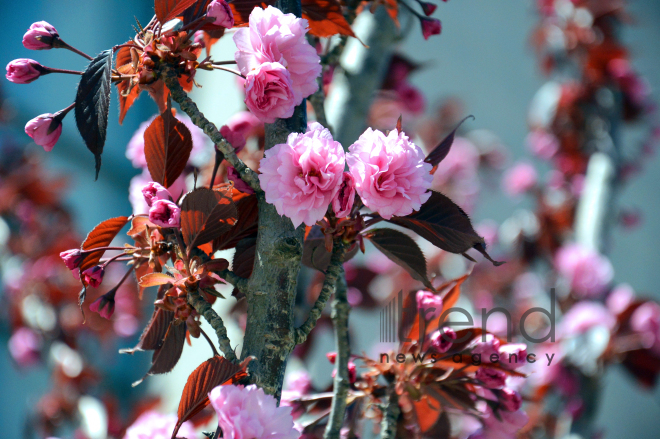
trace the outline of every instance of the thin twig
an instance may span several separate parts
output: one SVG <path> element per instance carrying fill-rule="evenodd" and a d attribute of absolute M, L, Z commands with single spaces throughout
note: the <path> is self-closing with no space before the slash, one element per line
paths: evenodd
<path fill-rule="evenodd" d="M 226 328 L 222 319 L 212 308 L 210 304 L 201 296 L 198 290 L 194 289 L 188 292 L 188 302 L 194 307 L 197 312 L 203 316 L 215 331 L 219 342 L 220 348 L 224 354 L 225 358 L 230 361 L 235 362 L 237 359 L 235 352 L 231 347 L 230 341 L 228 337 Z"/>
<path fill-rule="evenodd" d="M 325 105 L 325 96 L 323 88 L 323 74 L 318 79 L 319 89 L 308 98 L 313 107 L 317 122 L 326 128 L 332 133 L 332 129 L 329 125 L 326 117 L 324 103 Z"/>
<path fill-rule="evenodd" d="M 218 70 L 220 70 L 232 73 L 244 79 L 247 78 L 239 72 L 239 71 L 221 66 L 219 65 L 212 65 L 213 69 Z"/>
<path fill-rule="evenodd" d="M 171 66 L 163 65 L 162 70 L 163 78 L 170 91 L 171 96 L 179 105 L 182 111 L 186 113 L 191 119 L 194 124 L 204 131 L 205 134 L 214 142 L 217 147 L 224 155 L 226 160 L 234 167 L 241 177 L 251 188 L 257 192 L 261 192 L 257 174 L 245 164 L 242 160 L 237 157 L 235 150 L 228 141 L 224 138 L 215 125 L 206 119 L 195 103 L 189 98 L 179 83 L 176 71 Z"/>
<path fill-rule="evenodd" d="M 337 281 L 342 271 L 342 264 L 346 250 L 346 244 L 340 240 L 334 242 L 333 251 L 329 265 L 326 271 L 326 276 L 321 291 L 317 300 L 312 308 L 306 321 L 300 327 L 295 329 L 294 334 L 294 338 L 295 344 L 300 344 L 304 342 L 311 331 L 315 326 L 322 313 L 329 297 L 336 291 Z"/>
<path fill-rule="evenodd" d="M 393 382 L 388 386 L 387 393 L 387 401 L 383 408 L 383 418 L 381 424 L 381 439 L 395 439 L 397 430 L 398 419 L 400 414 L 400 408 L 398 402 L 398 395 L 397 395 L 394 387 L 395 383 Z"/>
<path fill-rule="evenodd" d="M 336 370 L 333 387 L 333 398 L 329 418 L 324 435 L 324 439 L 339 439 L 342 426 L 346 410 L 348 393 L 350 382 L 348 367 L 350 351 L 348 328 L 348 322 L 350 307 L 347 298 L 347 286 L 344 272 L 342 267 L 340 276 L 336 283 L 335 298 L 332 304 L 332 318 L 334 326 L 335 338 L 335 345 L 337 353 L 336 362 Z"/>
<path fill-rule="evenodd" d="M 200 327 L 199 329 L 201 334 L 202 334 L 209 344 L 213 352 L 214 357 L 215 356 L 219 356 L 219 354 L 216 349 L 213 343 L 203 329 Z"/>

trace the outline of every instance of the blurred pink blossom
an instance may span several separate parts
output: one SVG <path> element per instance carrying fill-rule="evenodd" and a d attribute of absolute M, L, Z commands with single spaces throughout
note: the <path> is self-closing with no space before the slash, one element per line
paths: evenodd
<path fill-rule="evenodd" d="M 555 266 L 561 276 L 567 279 L 574 294 L 580 298 L 593 298 L 600 297 L 605 291 L 612 279 L 614 274 L 613 267 L 607 258 L 593 250 L 580 245 L 572 243 L 564 246 L 558 250 L 555 256 Z"/>
<path fill-rule="evenodd" d="M 26 367 L 34 364 L 39 361 L 40 353 L 41 341 L 38 335 L 33 331 L 26 327 L 20 327 L 13 333 L 8 342 L 8 348 L 12 357 L 20 367 Z"/>
<path fill-rule="evenodd" d="M 177 422 L 178 418 L 175 414 L 166 415 L 153 411 L 147 411 L 138 417 L 136 421 L 127 429 L 123 439 L 170 439 Z M 184 422 L 177 433 L 177 437 L 184 437 L 188 439 L 198 438 L 194 428 L 190 422 Z"/>
<path fill-rule="evenodd" d="M 525 162 L 519 162 L 505 172 L 503 179 L 503 188 L 506 193 L 511 196 L 518 196 L 532 189 L 536 186 L 538 177 L 537 172 L 533 165 Z"/>
<path fill-rule="evenodd" d="M 553 134 L 541 129 L 537 129 L 529 133 L 526 138 L 525 142 L 529 150 L 535 155 L 542 159 L 549 160 L 556 154 L 559 148 L 559 143 L 557 139 Z"/>

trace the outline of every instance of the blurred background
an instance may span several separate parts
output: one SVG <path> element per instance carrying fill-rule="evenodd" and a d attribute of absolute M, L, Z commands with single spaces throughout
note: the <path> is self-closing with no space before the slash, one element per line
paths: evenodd
<path fill-rule="evenodd" d="M 462 101 L 466 113 L 476 117 L 469 127 L 489 130 L 499 136 L 511 162 L 530 155 L 523 144 L 528 132 L 527 111 L 534 95 L 545 81 L 528 40 L 538 17 L 532 1 L 454 0 L 440 6 L 437 15 L 443 22 L 443 33 L 426 43 L 419 32 L 412 32 L 398 49 L 424 67 L 410 78 L 412 83 L 424 92 L 429 113 L 444 99 L 454 96 Z M 78 220 L 76 226 L 81 237 L 102 220 L 131 212 L 128 194 L 129 180 L 138 173 L 125 156 L 126 146 L 137 127 L 156 112 L 156 105 L 145 95 L 129 111 L 122 127 L 117 124 L 118 105 L 113 91 L 103 166 L 98 181 L 94 181 L 92 157 L 77 134 L 73 117 L 65 118 L 62 138 L 51 153 L 45 153 L 35 143 L 27 146 L 42 156 L 48 171 L 67 176 L 69 189 L 65 200 Z M 35 0 L 28 3 L 2 1 L 5 20 L 5 47 L 0 58 L 3 65 L 16 58 L 33 58 L 50 67 L 82 69 L 86 61 L 72 53 L 60 50 L 33 52 L 21 46 L 21 37 L 32 22 L 45 20 L 54 25 L 65 40 L 86 53 L 93 54 L 131 38 L 134 16 L 145 22 L 152 16 L 152 3 L 117 0 L 113 2 L 60 0 L 50 2 Z M 655 193 L 660 184 L 660 161 L 654 158 L 644 162 L 642 171 L 617 194 L 617 203 L 623 207 L 638 208 L 642 213 L 642 224 L 633 230 L 613 229 L 609 256 L 615 268 L 615 281 L 629 283 L 639 295 L 660 299 L 660 272 L 657 261 L 660 238 L 660 197 Z M 642 391 L 619 368 L 613 367 L 606 378 L 598 422 L 608 437 L 656 437 L 660 422 L 660 390 Z M 6 348 L 9 334 L 3 327 L 0 333 L 0 413 L 1 437 L 20 437 L 27 412 L 49 387 L 49 371 L 42 367 L 19 369 L 13 364 Z M 0 89 L 14 111 L 8 116 L 11 128 L 21 137 L 25 122 L 39 114 L 56 111 L 69 105 L 73 99 L 78 77 L 63 75 L 50 75 L 31 85 L 17 85 L 4 80 Z M 653 0 L 636 0 L 628 8 L 635 22 L 623 30 L 622 39 L 631 50 L 634 67 L 650 84 L 654 92 L 660 89 L 660 4 Z M 124 388 L 127 397 L 145 390 L 130 387 L 130 383 L 141 376 L 147 357 L 116 356 L 117 348 L 133 346 L 135 337 L 120 340 L 120 345 L 99 346 L 100 359 L 110 371 L 117 389 Z M 197 81 L 205 86 L 195 91 L 195 97 L 204 113 L 216 124 L 221 125 L 242 106 L 237 88 L 211 84 L 200 74 Z M 485 185 L 472 215 L 475 222 L 490 218 L 500 225 L 519 205 L 503 195 L 496 185 Z M 199 363 L 193 359 L 178 365 L 172 374 L 148 381 L 149 391 L 172 396 L 174 410 L 183 384 L 176 384 L 177 377 L 185 376 Z M 219 59 L 233 58 L 233 43 L 226 38 L 213 48 Z M 328 378 L 331 369 L 329 363 L 310 373 Z M 368 349 L 376 340 L 358 339 L 357 349 Z M 356 326 L 371 320 L 353 320 Z"/>

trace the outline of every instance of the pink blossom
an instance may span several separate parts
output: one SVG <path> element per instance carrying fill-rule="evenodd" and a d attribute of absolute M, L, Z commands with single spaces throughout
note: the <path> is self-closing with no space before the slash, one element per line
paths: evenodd
<path fill-rule="evenodd" d="M 287 374 L 285 381 L 285 387 L 287 390 L 300 392 L 302 395 L 310 391 L 312 387 L 311 379 L 307 371 L 301 369 Z"/>
<path fill-rule="evenodd" d="M 234 40 L 238 49 L 235 55 L 238 67 L 242 74 L 247 76 L 249 72 L 264 63 L 280 63 L 288 70 L 291 78 L 295 105 L 299 105 L 303 99 L 309 96 L 318 89 L 317 77 L 321 74 L 320 59 L 316 51 L 307 41 L 305 35 L 308 30 L 308 23 L 306 19 L 297 18 L 292 14 L 285 14 L 276 8 L 269 6 L 265 9 L 254 7 L 249 18 L 249 27 L 240 29 L 234 34 Z"/>
<path fill-rule="evenodd" d="M 29 366 L 38 362 L 40 354 L 41 341 L 38 335 L 33 331 L 26 327 L 20 327 L 13 333 L 8 342 L 8 348 L 12 357 L 17 364 L 22 367 Z"/>
<path fill-rule="evenodd" d="M 645 347 L 653 348 L 653 351 L 660 354 L 660 305 L 654 302 L 649 301 L 639 306 L 633 313 L 630 319 L 630 325 L 632 330 L 644 336 Z"/>
<path fill-rule="evenodd" d="M 68 269 L 72 270 L 79 267 L 84 258 L 82 254 L 80 249 L 70 249 L 59 254 Z"/>
<path fill-rule="evenodd" d="M 488 247 L 495 245 L 497 243 L 498 235 L 498 224 L 494 221 L 490 219 L 485 219 L 479 223 L 475 226 L 475 230 L 479 236 L 483 237 Z"/>
<path fill-rule="evenodd" d="M 425 15 L 428 16 L 432 15 L 437 8 L 437 7 L 438 6 L 433 3 L 421 1 L 418 2 L 422 8 Z"/>
<path fill-rule="evenodd" d="M 133 209 L 133 214 L 143 214 L 148 213 L 149 208 L 142 192 L 143 187 L 151 181 L 151 176 L 148 170 L 145 168 L 142 173 L 137 175 L 131 179 L 129 190 L 129 200 Z M 174 194 L 173 199 L 178 199 L 186 190 L 185 179 L 183 175 L 178 178 L 168 190 L 172 194 Z"/>
<path fill-rule="evenodd" d="M 233 182 L 235 188 L 242 192 L 249 194 L 253 194 L 254 190 L 246 183 L 242 179 L 234 167 L 229 166 L 227 169 L 227 176 L 228 180 Z"/>
<path fill-rule="evenodd" d="M 616 325 L 616 320 L 613 315 L 609 312 L 607 308 L 600 303 L 591 301 L 582 301 L 572 306 L 564 316 L 559 327 L 559 331 L 562 337 L 574 337 L 584 333 L 596 326 L 602 326 L 611 331 Z"/>
<path fill-rule="evenodd" d="M 522 400 L 521 395 L 517 392 L 507 388 L 501 390 L 499 399 L 505 409 L 511 412 L 516 412 L 521 408 L 522 404 Z"/>
<path fill-rule="evenodd" d="M 499 347 L 499 352 L 500 360 L 499 360 L 503 367 L 510 369 L 516 369 L 523 366 L 525 363 L 527 355 L 527 348 L 525 344 L 519 343 L 512 343 L 510 344 L 506 344 Z"/>
<path fill-rule="evenodd" d="M 406 109 L 412 113 L 415 114 L 423 113 L 426 106 L 424 95 L 416 88 L 407 83 L 403 83 L 395 89 L 395 90 L 399 98 L 403 103 Z"/>
<path fill-rule="evenodd" d="M 149 211 L 149 220 L 153 223 L 162 227 L 171 228 L 176 228 L 180 227 L 180 208 L 174 202 L 167 200 L 161 200 L 163 199 L 154 201 Z"/>
<path fill-rule="evenodd" d="M 335 364 L 337 356 L 337 353 L 335 352 L 330 352 L 325 354 L 328 360 L 331 364 Z"/>
<path fill-rule="evenodd" d="M 423 290 L 419 290 L 416 294 L 416 300 L 418 309 L 421 315 L 427 320 L 431 320 L 439 316 L 443 308 L 443 301 L 441 297 L 429 291 Z"/>
<path fill-rule="evenodd" d="M 506 375 L 503 371 L 489 367 L 482 367 L 475 373 L 475 378 L 483 383 L 483 387 L 484 386 L 491 389 L 500 389 L 505 386 L 506 379 Z"/>
<path fill-rule="evenodd" d="M 422 28 L 422 32 L 425 40 L 428 40 L 431 36 L 440 34 L 442 29 L 440 20 L 432 18 L 420 18 Z"/>
<path fill-rule="evenodd" d="M 525 142 L 529 150 L 535 155 L 542 159 L 549 160 L 556 154 L 559 149 L 559 143 L 556 137 L 552 134 L 541 129 L 537 129 L 529 133 L 526 138 Z"/>
<path fill-rule="evenodd" d="M 148 411 L 139 416 L 137 420 L 127 429 L 123 439 L 170 439 L 177 422 L 178 418 L 175 414 L 166 415 L 153 411 Z M 197 437 L 195 430 L 190 422 L 184 422 L 177 433 L 177 437 L 184 437 L 189 439 L 193 439 Z"/>
<path fill-rule="evenodd" d="M 248 108 L 257 118 L 265 123 L 272 123 L 278 118 L 287 118 L 292 116 L 295 108 L 291 78 L 290 73 L 282 64 L 275 62 L 266 62 L 249 71 L 245 81 L 245 103 Z"/>
<path fill-rule="evenodd" d="M 50 24 L 44 21 L 38 21 L 40 22 L 33 23 L 23 37 L 23 44 L 27 49 L 34 50 L 41 50 L 52 49 L 55 39 L 59 37 L 57 30 Z"/>
<path fill-rule="evenodd" d="M 149 182 L 143 187 L 141 191 L 148 206 L 151 207 L 155 201 L 160 200 L 172 200 L 172 197 L 169 191 L 164 187 L 158 183 L 154 182 Z"/>
<path fill-rule="evenodd" d="M 25 84 L 36 81 L 45 69 L 36 61 L 31 59 L 17 59 L 10 62 L 6 67 L 7 72 L 6 77 L 10 82 L 21 84 Z"/>
<path fill-rule="evenodd" d="M 48 113 L 36 117 L 28 122 L 25 127 L 26 134 L 32 138 L 36 144 L 42 146 L 45 151 L 51 151 L 59 139 L 62 131 L 62 126 L 61 121 L 56 122 L 52 125 L 54 114 Z"/>
<path fill-rule="evenodd" d="M 221 26 L 228 29 L 234 27 L 234 19 L 232 11 L 226 1 L 222 0 L 214 0 L 207 6 L 207 17 L 215 19 L 212 24 L 216 26 Z"/>
<path fill-rule="evenodd" d="M 226 124 L 221 127 L 221 133 L 229 142 L 233 146 L 237 153 L 241 151 L 245 145 L 248 138 L 253 135 L 258 129 L 263 127 L 263 123 L 251 113 L 248 111 L 242 111 L 235 114 L 228 120 Z"/>
<path fill-rule="evenodd" d="M 614 274 L 612 265 L 606 257 L 601 255 L 595 251 L 577 244 L 568 244 L 558 250 L 555 257 L 555 267 L 562 276 L 567 279 L 574 294 L 580 298 L 593 298 L 600 297 L 605 291 L 612 279 Z"/>
<path fill-rule="evenodd" d="M 430 348 L 437 353 L 444 353 L 448 351 L 452 347 L 454 340 L 456 340 L 457 336 L 456 332 L 452 329 L 448 327 L 443 327 L 433 333 L 430 337 Z"/>
<path fill-rule="evenodd" d="M 295 429 L 291 412 L 291 407 L 277 407 L 277 402 L 273 396 L 265 394 L 263 390 L 254 385 L 245 387 L 241 385 L 225 385 L 214 388 L 209 394 L 210 401 L 217 414 L 219 427 L 223 430 L 223 438 L 228 439 L 296 439 L 300 438 L 300 432 Z"/>
<path fill-rule="evenodd" d="M 520 162 L 505 172 L 503 180 L 503 188 L 508 195 L 513 196 L 518 196 L 534 188 L 537 183 L 537 171 L 530 163 Z"/>
<path fill-rule="evenodd" d="M 337 218 L 343 218 L 349 215 L 353 207 L 355 196 L 355 185 L 353 176 L 348 172 L 344 172 L 342 178 L 341 186 L 332 201 L 333 210 Z"/>
<path fill-rule="evenodd" d="M 490 357 L 494 354 L 499 355 L 500 341 L 495 337 L 491 334 L 486 334 L 481 337 L 473 349 L 472 353 L 477 354 L 481 354 L 484 361 L 490 361 Z"/>
<path fill-rule="evenodd" d="M 617 315 L 623 312 L 633 303 L 635 296 L 633 288 L 627 284 L 621 284 L 613 288 L 606 300 L 606 305 L 608 309 L 612 314 Z"/>
<path fill-rule="evenodd" d="M 343 148 L 339 142 L 334 141 L 329 131 L 317 123 L 310 123 L 306 134 L 290 133 L 286 144 L 279 144 L 266 151 L 259 168 L 259 179 L 268 203 L 275 205 L 277 212 L 290 218 L 296 228 L 302 223 L 313 225 L 324 217 L 330 203 L 340 189 L 345 161 Z"/>
<path fill-rule="evenodd" d="M 101 284 L 105 271 L 103 267 L 99 265 L 97 265 L 85 270 L 82 274 L 83 278 L 86 283 L 95 288 Z"/>
<path fill-rule="evenodd" d="M 89 306 L 90 311 L 98 313 L 102 317 L 106 319 L 110 319 L 114 312 L 115 306 L 115 296 L 116 290 L 114 289 L 109 292 L 101 296 L 96 300 Z"/>
<path fill-rule="evenodd" d="M 405 216 L 420 208 L 427 201 L 431 194 L 428 190 L 434 177 L 430 174 L 432 166 L 424 161 L 424 152 L 403 133 L 395 129 L 386 136 L 380 131 L 368 128 L 350 148 L 346 159 L 350 171 L 354 178 L 357 192 L 366 206 L 380 214 L 383 218 L 388 219 L 395 215 Z"/>

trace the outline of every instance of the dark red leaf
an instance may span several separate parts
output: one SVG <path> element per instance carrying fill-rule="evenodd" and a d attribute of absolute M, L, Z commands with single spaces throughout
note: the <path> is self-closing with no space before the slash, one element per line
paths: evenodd
<path fill-rule="evenodd" d="M 145 153 L 148 168 L 153 181 L 157 182 L 166 187 L 171 186 L 185 168 L 192 149 L 192 138 L 189 129 L 181 122 L 174 117 L 171 112 L 166 110 L 151 123 L 144 133 Z"/>
<path fill-rule="evenodd" d="M 235 382 L 247 376 L 245 369 L 239 365 L 233 363 L 220 356 L 214 356 L 197 367 L 190 375 L 183 390 L 177 413 L 178 419 L 176 426 L 172 434 L 172 438 L 175 437 L 181 425 L 191 418 L 209 404 L 208 393 L 216 387 L 226 383 Z"/>
<path fill-rule="evenodd" d="M 140 384 L 148 375 L 161 374 L 170 372 L 177 364 L 181 356 L 186 337 L 186 324 L 180 322 L 172 321 L 169 325 L 161 347 L 155 350 L 152 359 L 152 363 L 151 367 L 145 376 L 140 380 L 134 383 L 133 386 Z"/>
<path fill-rule="evenodd" d="M 91 250 L 97 248 L 109 246 L 114 238 L 118 233 L 128 222 L 128 217 L 122 216 L 103 221 L 91 230 L 81 245 L 81 250 Z M 98 264 L 105 251 L 106 250 L 101 250 L 87 254 L 80 267 L 80 273 Z"/>
<path fill-rule="evenodd" d="M 194 4 L 198 0 L 155 0 L 155 12 L 159 22 L 163 24 L 183 13 L 186 9 Z"/>
<path fill-rule="evenodd" d="M 473 247 L 487 256 L 484 240 L 475 231 L 467 214 L 449 198 L 438 192 L 432 191 L 432 195 L 419 211 L 405 217 L 393 217 L 388 221 L 413 231 L 436 246 L 451 253 L 462 254 Z M 494 261 L 488 256 L 495 266 L 502 263 Z"/>
<path fill-rule="evenodd" d="M 414 240 L 409 236 L 397 230 L 382 228 L 368 231 L 365 236 L 384 254 L 391 260 L 406 270 L 414 278 L 422 282 L 428 289 L 434 290 L 433 286 L 429 280 L 427 274 L 427 267 L 426 260 L 421 250 Z"/>
<path fill-rule="evenodd" d="M 233 13 L 235 27 L 247 26 L 249 21 L 249 16 L 253 9 L 258 6 L 264 8 L 270 5 L 275 5 L 276 1 L 274 0 L 236 0 L 229 3 Z"/>
<path fill-rule="evenodd" d="M 153 313 L 151 319 L 141 335 L 137 345 L 133 348 L 120 350 L 119 352 L 122 353 L 132 354 L 137 351 L 154 350 L 161 348 L 163 344 L 164 338 L 167 333 L 170 324 L 174 318 L 174 312 L 156 308 Z"/>
<path fill-rule="evenodd" d="M 181 202 L 181 228 L 184 240 L 189 249 L 208 242 L 229 231 L 236 222 L 238 217 L 238 213 L 233 200 L 222 192 L 205 188 L 199 188 L 186 194 Z"/>
<path fill-rule="evenodd" d="M 139 96 L 141 89 L 137 86 L 133 86 L 129 93 L 129 81 L 122 81 L 115 83 L 118 93 L 120 111 L 119 118 L 119 124 L 122 124 L 128 110 Z M 116 53 L 116 68 L 121 74 L 128 75 L 136 74 L 133 63 L 133 57 L 131 54 L 131 48 L 126 46 L 120 48 Z M 137 57 L 137 51 L 133 52 Z"/>
<path fill-rule="evenodd" d="M 214 238 L 213 247 L 214 251 L 230 249 L 235 247 L 240 240 L 257 232 L 258 212 L 258 207 L 256 195 L 246 195 L 236 190 L 235 191 L 232 198 L 236 206 L 238 217 L 235 226 L 215 239 Z"/>
<path fill-rule="evenodd" d="M 232 271 L 239 276 L 247 280 L 252 274 L 256 253 L 257 233 L 256 232 L 252 235 L 242 239 L 237 243 L 232 264 Z M 232 294 L 232 295 L 239 299 L 243 297 L 245 293 L 244 291 L 239 291 L 236 287 Z"/>
<path fill-rule="evenodd" d="M 461 125 L 469 118 L 475 119 L 473 115 L 469 115 L 459 122 L 455 128 L 432 150 L 425 159 L 425 161 L 435 167 L 446 157 L 449 152 L 454 140 L 456 132 Z"/>
<path fill-rule="evenodd" d="M 326 248 L 326 241 L 323 233 L 320 227 L 314 224 L 310 229 L 306 236 L 303 248 L 303 252 L 302 263 L 306 266 L 324 272 L 329 264 L 331 256 L 331 254 Z M 358 244 L 354 244 L 347 252 L 344 259 L 345 262 L 351 259 L 356 255 L 359 248 Z"/>
<path fill-rule="evenodd" d="M 302 16 L 309 21 L 309 33 L 319 37 L 328 37 L 339 34 L 355 37 L 353 31 L 343 15 L 340 3 L 336 0 L 302 0 L 301 4 L 302 8 Z"/>

